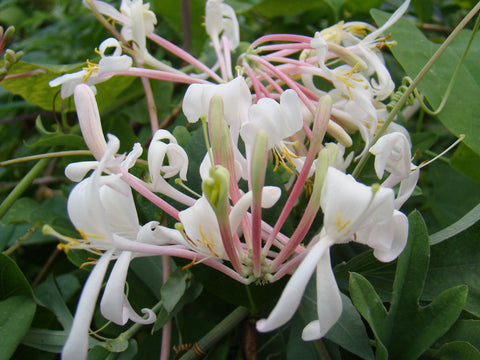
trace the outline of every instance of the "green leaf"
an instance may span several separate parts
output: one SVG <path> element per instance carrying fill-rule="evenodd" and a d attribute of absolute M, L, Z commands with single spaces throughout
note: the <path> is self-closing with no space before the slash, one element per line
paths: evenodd
<path fill-rule="evenodd" d="M 205 0 L 193 0 L 189 1 L 190 5 L 190 12 L 192 33 L 191 33 L 193 45 L 195 52 L 199 53 L 203 48 L 207 35 L 203 26 L 205 11 Z M 177 0 L 154 0 L 151 1 L 153 9 L 156 13 L 165 19 L 168 24 L 175 32 L 180 37 L 182 33 L 182 21 L 181 2 Z"/>
<path fill-rule="evenodd" d="M 427 300 L 431 300 L 441 292 L 453 286 L 466 284 L 469 288 L 468 296 L 465 309 L 480 318 L 480 279 L 478 275 L 478 270 L 480 266 L 480 244 L 478 240 L 478 235 L 480 231 L 480 223 L 478 223 L 468 229 L 452 238 L 431 247 L 431 257 L 430 266 L 423 294 L 422 299 Z"/>
<path fill-rule="evenodd" d="M 167 312 L 163 306 L 157 315 L 157 319 L 153 327 L 152 331 L 154 332 L 160 329 L 172 318 L 187 304 L 194 301 L 199 297 L 203 290 L 203 286 L 199 283 L 195 281 L 189 281 L 185 294 L 179 301 L 171 312 Z"/>
<path fill-rule="evenodd" d="M 340 318 L 337 322 L 328 332 L 325 336 L 325 338 L 339 345 L 347 350 L 363 359 L 372 359 L 374 358 L 365 327 L 359 314 L 349 298 L 345 295 L 341 293 L 343 310 Z"/>
<path fill-rule="evenodd" d="M 0 360 L 9 359 L 27 332 L 33 319 L 36 308 L 36 304 L 32 297 L 21 295 L 16 296 L 12 296 L 4 300 L 0 301 Z"/>
<path fill-rule="evenodd" d="M 480 54 L 480 38 L 477 37 L 474 41 L 461 71 L 456 81 L 451 94 L 443 110 L 438 116 L 441 122 L 455 135 L 466 134 L 465 143 L 471 147 L 475 152 L 480 153 L 480 124 L 477 120 L 477 116 L 480 112 L 480 102 L 477 101 L 480 96 L 480 64 L 477 60 Z M 392 32 L 392 39 L 399 43 L 392 50 L 393 54 L 410 77 L 414 78 L 439 46 L 430 42 L 414 24 L 405 19 L 401 19 L 387 31 Z M 471 35 L 471 31 L 463 30 L 432 68 L 419 85 L 420 92 L 424 94 L 435 109 L 441 102 L 448 84 Z M 372 10 L 372 15 L 376 22 L 380 25 L 387 21 L 389 14 L 376 10 Z"/>
<path fill-rule="evenodd" d="M 433 4 L 431 1 L 417 0 L 412 0 L 411 3 L 416 13 L 422 22 L 428 22 L 430 21 L 433 14 Z"/>
<path fill-rule="evenodd" d="M 3 300 L 13 296 L 22 295 L 28 297 L 32 297 L 33 293 L 29 283 L 15 262 L 11 258 L 4 254 L 0 252 L 0 300 Z"/>
<path fill-rule="evenodd" d="M 462 143 L 456 150 L 450 160 L 450 165 L 454 168 L 459 171 L 466 176 L 478 183 L 480 182 L 480 156 L 472 150 L 466 145 Z"/>
<path fill-rule="evenodd" d="M 137 258 L 132 261 L 130 265 L 130 268 L 138 277 L 152 292 L 156 296 L 159 301 L 162 285 L 162 257 L 151 257 L 147 257 Z"/>
<path fill-rule="evenodd" d="M 321 7 L 323 5 L 323 1 L 299 0 L 294 2 L 290 1 L 265 0 L 251 9 L 262 16 L 269 17 L 281 16 L 286 15 L 295 15 L 303 11 Z"/>
<path fill-rule="evenodd" d="M 60 353 L 67 339 L 68 335 L 68 331 L 50 330 L 45 329 L 31 328 L 27 333 L 23 339 L 22 343 L 28 346 L 44 351 L 55 353 Z"/>
<path fill-rule="evenodd" d="M 62 100 L 59 94 L 60 87 L 51 88 L 48 83 L 52 80 L 66 73 L 72 73 L 81 69 L 86 64 L 66 65 L 44 65 L 32 64 L 20 61 L 13 68 L 10 74 L 22 73 L 35 70 L 41 71 L 37 75 L 7 80 L 2 81 L 2 86 L 8 91 L 21 96 L 31 104 L 37 105 L 47 110 L 58 110 L 62 109 Z M 136 77 L 126 76 L 114 77 L 102 83 L 96 85 L 97 93 L 96 97 L 100 111 L 113 105 L 117 101 L 117 97 L 127 89 L 134 81 Z M 74 110 L 73 98 L 67 98 L 64 102 L 65 110 Z"/>
<path fill-rule="evenodd" d="M 359 312 L 367 321 L 371 327 L 374 333 L 383 326 L 387 317 L 387 312 L 380 298 L 373 287 L 368 281 L 368 280 L 361 275 L 356 273 L 350 273 L 350 286 L 351 298 L 353 303 Z"/>
<path fill-rule="evenodd" d="M 359 274 L 351 273 L 350 288 L 353 303 L 372 328 L 376 338 L 388 351 L 388 358 L 405 360 L 416 359 L 450 328 L 460 314 L 465 304 L 467 293 L 467 286 L 459 286 L 448 289 L 438 296 L 428 305 L 424 307 L 419 307 L 419 299 L 422 293 L 429 263 L 429 246 L 426 225 L 418 212 L 413 212 L 409 217 L 409 234 L 407 246 L 399 257 L 394 281 L 392 302 L 388 314 L 371 284 Z M 376 354 L 384 357 L 385 351 Z"/>
<path fill-rule="evenodd" d="M 161 291 L 161 296 L 164 308 L 169 312 L 171 312 L 175 306 L 177 304 L 184 294 L 186 289 L 186 282 L 189 277 L 189 273 L 181 268 L 177 268 L 168 278 L 167 282 L 162 286 Z"/>
<path fill-rule="evenodd" d="M 444 345 L 434 354 L 434 359 L 449 360 L 460 360 L 458 359 L 467 360 L 480 360 L 480 352 L 474 347 L 470 344 L 466 342 L 452 342 Z"/>
<path fill-rule="evenodd" d="M 69 330 L 73 321 L 73 317 L 64 300 L 62 296 L 55 280 L 51 273 L 46 280 L 35 289 L 35 294 L 37 298 L 43 305 L 47 307 L 53 311 L 57 319 L 64 329 Z"/>
<path fill-rule="evenodd" d="M 380 6 L 383 2 L 383 0 L 348 0 L 347 3 L 348 8 L 352 10 L 353 11 L 357 11 L 363 13 L 368 13 L 371 9 L 380 7 Z"/>
<path fill-rule="evenodd" d="M 471 344 L 478 349 L 480 349 L 480 320 L 458 320 L 449 330 L 448 332 L 439 339 L 439 342 L 443 344 L 444 343 L 454 342 L 458 341 L 467 342 Z"/>

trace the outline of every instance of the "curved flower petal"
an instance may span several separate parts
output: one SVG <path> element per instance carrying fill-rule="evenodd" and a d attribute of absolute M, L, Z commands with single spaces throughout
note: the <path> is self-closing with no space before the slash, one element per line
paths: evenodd
<path fill-rule="evenodd" d="M 390 262 L 394 260 L 398 257 L 405 247 L 407 242 L 408 236 L 408 230 L 409 226 L 407 217 L 402 213 L 396 210 L 395 210 L 393 215 L 392 222 L 390 225 L 393 229 L 393 238 L 389 248 L 387 249 L 378 248 L 374 249 L 374 256 L 379 260 L 383 262 Z"/>
<path fill-rule="evenodd" d="M 129 251 L 123 251 L 118 258 L 114 266 L 107 282 L 101 302 L 100 307 L 102 314 L 105 318 L 119 325 L 124 325 L 129 319 L 140 324 L 150 324 L 156 321 L 156 316 L 152 310 L 148 309 L 142 309 L 143 314 L 148 314 L 147 319 L 140 316 L 133 310 L 124 293 L 124 289 L 129 265 L 132 258 L 132 253 Z"/>
<path fill-rule="evenodd" d="M 268 134 L 268 143 L 267 148 L 269 149 L 284 139 L 293 135 L 301 129 L 303 125 L 302 109 L 300 99 L 295 91 L 290 89 L 282 93 L 279 104 L 274 99 L 267 98 L 263 98 L 249 108 L 248 113 L 248 122 L 243 124 L 240 133 L 245 143 L 251 143 L 255 138 L 258 131 L 263 130 Z"/>
<path fill-rule="evenodd" d="M 106 251 L 99 259 L 93 268 L 84 286 L 79 300 L 70 332 L 66 342 L 62 350 L 62 358 L 72 360 L 83 360 L 87 358 L 89 338 L 88 332 L 93 315 L 96 303 L 107 269 L 109 262 L 112 257 L 113 251 Z"/>
<path fill-rule="evenodd" d="M 256 327 L 259 332 L 267 332 L 278 328 L 288 322 L 294 314 L 299 306 L 305 290 L 318 263 L 327 251 L 328 252 L 332 242 L 328 237 L 324 237 L 316 244 L 311 248 L 305 258 L 292 276 L 285 287 L 276 305 L 267 319 L 262 319 L 256 322 Z"/>
<path fill-rule="evenodd" d="M 65 174 L 68 179 L 75 182 L 80 182 L 86 175 L 89 171 L 95 169 L 98 165 L 98 161 L 84 161 L 80 162 L 70 163 L 65 169 Z"/>
<path fill-rule="evenodd" d="M 252 192 L 250 191 L 241 197 L 239 201 L 233 206 L 229 215 L 230 224 L 232 232 L 236 231 L 244 215 L 248 209 L 251 205 L 253 200 Z M 264 208 L 270 208 L 277 202 L 281 195 L 281 188 L 274 186 L 266 186 L 262 188 L 262 193 L 261 206 Z"/>
<path fill-rule="evenodd" d="M 369 150 L 375 157 L 375 170 L 378 178 L 382 179 L 385 170 L 392 174 L 394 174 L 402 179 L 407 178 L 410 173 L 411 161 L 411 145 L 409 140 L 403 133 L 397 132 L 393 132 L 383 135 Z"/>
<path fill-rule="evenodd" d="M 319 319 L 311 322 L 305 327 L 302 333 L 302 339 L 306 341 L 316 340 L 322 338 L 338 320 L 340 318 L 342 311 L 342 302 L 340 294 L 331 265 L 329 251 L 326 251 L 320 259 L 317 265 L 316 274 L 317 306 L 317 311 Z"/>
<path fill-rule="evenodd" d="M 185 233 L 189 239 L 188 246 L 201 253 L 223 259 L 227 259 L 226 253 L 223 245 L 217 218 L 213 209 L 206 197 L 202 196 L 197 200 L 193 206 L 179 213 L 179 218 L 184 227 Z"/>
<path fill-rule="evenodd" d="M 235 144 L 238 137 L 240 127 L 244 121 L 248 119 L 248 109 L 252 103 L 252 97 L 249 89 L 243 77 L 239 76 L 225 84 L 193 84 L 189 86 L 185 94 L 182 107 L 185 115 L 189 122 L 197 122 L 202 116 L 206 117 L 209 110 L 210 101 L 213 96 L 218 95 L 222 97 L 224 109 L 224 116 L 225 120 L 230 127 L 232 135 L 232 139 Z"/>

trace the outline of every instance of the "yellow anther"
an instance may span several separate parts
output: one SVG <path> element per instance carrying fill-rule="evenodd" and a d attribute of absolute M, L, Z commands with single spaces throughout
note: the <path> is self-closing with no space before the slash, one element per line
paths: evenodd
<path fill-rule="evenodd" d="M 353 75 L 360 72 L 359 67 L 360 67 L 360 63 L 356 63 L 356 65 L 350 70 L 346 72 L 342 75 L 337 75 L 336 78 L 343 82 L 346 87 L 349 94 L 349 98 L 353 100 L 353 96 L 351 90 L 351 89 L 356 87 L 355 86 L 350 80 L 353 80 L 359 82 L 363 82 L 363 79 L 358 79 L 353 77 Z"/>
<path fill-rule="evenodd" d="M 86 266 L 92 265 L 92 266 L 96 264 L 98 261 L 98 259 L 92 258 L 88 258 L 86 259 L 91 261 L 84 262 L 82 265 L 80 265 L 79 269 L 81 269 Z"/>
<path fill-rule="evenodd" d="M 395 41 L 385 41 L 388 40 L 392 35 L 392 33 L 389 34 L 389 35 L 383 38 L 379 39 L 378 40 L 376 46 L 377 48 L 381 49 L 384 47 L 388 47 L 389 49 L 393 48 L 391 47 L 397 44 L 396 43 Z"/>
<path fill-rule="evenodd" d="M 216 257 L 220 257 L 214 250 L 213 248 L 215 244 L 211 232 L 208 233 L 208 239 L 204 232 L 202 227 L 200 223 L 199 225 L 199 230 L 201 238 L 200 240 L 199 238 L 200 243 L 208 248 L 209 251 Z"/>
<path fill-rule="evenodd" d="M 87 62 L 87 67 L 83 68 L 83 70 L 87 71 L 87 73 L 84 77 L 82 82 L 86 82 L 92 74 L 94 72 L 98 70 L 98 64 L 96 64 L 87 59 L 86 64 Z"/>
<path fill-rule="evenodd" d="M 183 272 L 184 271 L 193 266 L 197 264 L 197 257 L 199 256 L 195 256 L 192 261 L 192 262 L 182 267 Z"/>
<path fill-rule="evenodd" d="M 341 213 L 338 213 L 335 224 L 338 232 L 340 232 L 346 228 L 350 223 L 352 221 L 348 220 L 342 223 Z"/>

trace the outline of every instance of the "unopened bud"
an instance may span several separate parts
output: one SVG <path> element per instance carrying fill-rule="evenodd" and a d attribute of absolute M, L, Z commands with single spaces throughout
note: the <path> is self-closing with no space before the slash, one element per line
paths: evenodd
<path fill-rule="evenodd" d="M 3 35 L 3 39 L 5 42 L 9 42 L 13 37 L 15 33 L 15 29 L 14 26 L 10 26 L 4 31 Z"/>

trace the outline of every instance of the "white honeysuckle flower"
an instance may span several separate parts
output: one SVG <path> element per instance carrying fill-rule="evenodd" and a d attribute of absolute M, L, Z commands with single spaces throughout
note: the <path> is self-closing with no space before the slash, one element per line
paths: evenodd
<path fill-rule="evenodd" d="M 96 89 L 95 84 L 106 81 L 112 77 L 114 72 L 120 72 L 128 70 L 132 65 L 132 59 L 127 55 L 122 55 L 121 47 L 117 40 L 113 38 L 108 38 L 101 43 L 99 47 L 99 53 L 101 57 L 98 65 L 87 61 L 88 67 L 85 68 L 77 72 L 69 74 L 65 74 L 50 81 L 48 86 L 53 87 L 61 85 L 61 89 L 60 91 L 62 99 L 64 99 L 72 95 L 76 86 L 82 83 L 90 87 L 94 95 L 96 93 Z M 113 47 L 115 49 L 112 55 L 105 55 L 105 51 Z M 103 75 L 107 73 L 110 75 Z"/>
<path fill-rule="evenodd" d="M 133 40 L 136 42 L 141 41 L 145 42 L 145 36 L 153 32 L 157 21 L 155 13 L 150 10 L 150 3 L 143 4 L 143 0 L 122 0 L 120 10 L 123 15 L 130 19 L 131 23 L 122 22 L 123 26 L 121 32 L 122 36 L 127 40 Z"/>
<path fill-rule="evenodd" d="M 185 182 L 188 168 L 188 157 L 184 149 L 180 146 L 178 144 L 174 136 L 168 131 L 160 128 L 154 135 L 150 144 L 148 152 L 148 165 L 152 181 L 154 188 L 158 186 L 156 184 L 164 185 L 166 178 L 170 178 L 177 175 Z M 164 163 L 166 159 L 168 163 Z"/>
<path fill-rule="evenodd" d="M 227 37 L 231 51 L 239 45 L 239 24 L 235 12 L 232 7 L 224 3 L 223 0 L 208 0 L 206 4 L 205 13 L 205 26 L 207 34 L 212 38 L 219 38 L 222 33 Z"/>
<path fill-rule="evenodd" d="M 124 293 L 125 279 L 130 260 L 136 255 L 115 246 L 118 241 L 133 241 L 154 243 L 158 245 L 165 245 L 167 241 L 163 242 L 161 237 L 152 238 L 151 234 L 152 224 L 148 223 L 144 227 L 140 226 L 130 187 L 117 175 L 102 175 L 109 161 L 118 149 L 118 139 L 110 135 L 105 153 L 98 163 L 91 176 L 85 179 L 75 186 L 69 196 L 67 204 L 67 211 L 72 222 L 82 235 L 82 239 L 70 239 L 64 247 L 70 249 L 80 248 L 97 253 L 104 251 L 91 272 L 80 297 L 73 323 L 68 338 L 62 351 L 62 359 L 86 359 L 88 348 L 89 328 L 95 306 L 110 260 L 118 258 L 107 282 L 102 301 L 102 314 L 108 319 L 118 324 L 124 324 L 128 319 L 145 324 L 155 322 L 155 315 L 149 308 L 141 311 L 149 316 L 143 319 L 132 309 Z"/>
<path fill-rule="evenodd" d="M 391 174 L 395 175 L 402 179 L 407 177 L 410 173 L 411 163 L 411 145 L 409 140 L 403 133 L 397 132 L 391 132 L 393 133 L 386 134 L 379 138 L 375 145 L 370 148 L 369 152 L 375 155 L 375 163 L 374 163 L 376 174 L 379 179 L 383 179 L 384 171 L 386 170 Z"/>
<path fill-rule="evenodd" d="M 270 98 L 263 98 L 249 108 L 248 113 L 248 121 L 244 122 L 241 128 L 240 133 L 244 142 L 252 145 L 257 133 L 261 130 L 265 131 L 268 136 L 268 141 L 267 150 L 276 147 L 281 154 L 285 145 L 283 140 L 293 135 L 302 129 L 303 122 L 301 102 L 297 94 L 294 90 L 289 89 L 282 93 L 280 99 L 280 103 Z"/>
<path fill-rule="evenodd" d="M 131 57 L 127 55 L 122 55 L 122 49 L 120 43 L 114 38 L 108 38 L 102 42 L 99 47 L 99 51 L 101 58 L 98 65 L 98 75 L 105 73 L 115 72 L 119 72 L 127 70 L 132 66 L 133 62 Z M 105 55 L 106 50 L 112 48 L 114 49 L 112 55 Z"/>
<path fill-rule="evenodd" d="M 340 317 L 342 308 L 341 297 L 331 268 L 329 256 L 329 248 L 335 244 L 353 241 L 368 245 L 374 249 L 374 255 L 381 261 L 391 261 L 397 257 L 406 245 L 408 233 L 408 221 L 405 215 L 395 209 L 393 190 L 379 186 L 369 187 L 356 181 L 351 175 L 347 175 L 333 167 L 329 167 L 326 176 L 321 196 L 321 207 L 324 213 L 324 226 L 321 232 L 317 237 L 318 241 L 314 242 L 305 258 L 296 270 L 287 284 L 277 304 L 267 319 L 263 319 L 257 322 L 257 330 L 261 332 L 271 331 L 285 324 L 294 314 L 300 303 L 307 285 L 316 267 L 317 270 L 317 301 L 318 319 L 308 324 L 303 331 L 302 338 L 306 340 L 315 340 L 324 336 Z"/>
<path fill-rule="evenodd" d="M 197 122 L 202 117 L 207 117 L 210 105 L 210 100 L 216 95 L 222 96 L 224 111 L 224 118 L 230 128 L 233 143 L 236 145 L 240 128 L 243 122 L 247 121 L 248 117 L 248 110 L 252 102 L 252 96 L 250 90 L 243 77 L 239 76 L 225 84 L 193 84 L 189 86 L 184 96 L 182 108 L 187 120 L 191 123 Z"/>
<path fill-rule="evenodd" d="M 391 132 L 381 137 L 374 146 L 371 147 L 369 151 L 375 156 L 375 170 L 378 178 L 382 180 L 385 170 L 389 172 L 390 176 L 382 183 L 382 187 L 387 187 L 391 188 L 400 183 L 400 187 L 396 198 L 394 202 L 396 209 L 399 209 L 412 194 L 418 181 L 420 168 L 415 165 L 411 162 L 411 143 L 408 137 L 402 132 Z"/>
<path fill-rule="evenodd" d="M 296 92 L 290 89 L 282 93 L 280 99 L 280 103 L 270 98 L 263 98 L 249 108 L 248 115 L 248 121 L 244 122 L 240 130 L 240 134 L 247 147 L 247 153 L 253 147 L 253 143 L 259 131 L 264 131 L 268 136 L 267 150 L 272 149 L 278 164 L 290 163 L 299 173 L 303 166 L 304 158 L 298 156 L 291 148 L 294 144 L 286 140 L 301 130 L 303 126 L 303 116 L 301 102 Z M 313 175 L 315 167 L 311 167 L 309 171 L 309 176 Z"/>
<path fill-rule="evenodd" d="M 121 32 L 122 36 L 128 41 L 132 41 L 133 48 L 138 52 L 137 61 L 143 62 L 147 58 L 151 58 L 146 47 L 146 36 L 154 31 L 154 26 L 158 23 L 155 14 L 149 10 L 150 4 L 143 4 L 143 0 L 123 0 L 120 8 L 121 12 L 131 20 L 129 24 L 124 23 Z"/>
<path fill-rule="evenodd" d="M 175 243 L 184 245 L 199 253 L 216 259 L 227 260 L 228 258 L 223 245 L 217 218 L 211 205 L 205 195 L 202 195 L 195 203 L 194 205 L 179 213 L 179 218 L 183 226 L 183 234 L 179 231 L 163 227 L 160 227 L 166 238 L 170 238 Z M 232 207 L 229 216 L 230 227 L 233 235 L 236 232 L 244 215 L 248 210 L 252 203 L 252 192 L 250 191 L 241 197 L 239 201 Z M 277 202 L 281 195 L 280 188 L 272 186 L 265 186 L 262 191 L 262 208 L 270 208 Z"/>
<path fill-rule="evenodd" d="M 402 17 L 407 10 L 410 2 L 411 1 L 407 0 L 396 10 L 384 25 L 370 33 L 356 44 L 347 47 L 348 50 L 362 58 L 367 64 L 369 69 L 367 72 L 369 76 L 376 73 L 376 79 L 372 77 L 371 79 L 371 83 L 376 99 L 383 100 L 387 98 L 394 89 L 395 86 L 388 70 L 385 66 L 382 55 L 378 50 L 379 41 L 385 41 L 383 33 Z M 347 27 L 352 25 L 346 24 Z M 371 28 L 366 26 L 365 26 L 365 28 Z"/>

